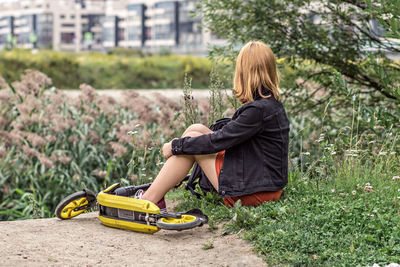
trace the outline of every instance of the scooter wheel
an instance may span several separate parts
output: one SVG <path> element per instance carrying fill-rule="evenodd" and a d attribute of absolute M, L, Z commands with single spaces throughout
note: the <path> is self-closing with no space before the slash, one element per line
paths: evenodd
<path fill-rule="evenodd" d="M 55 214 L 58 218 L 63 220 L 72 218 L 80 214 L 89 209 L 91 208 L 89 206 L 87 209 L 75 210 L 78 208 L 88 204 L 89 203 L 87 199 L 87 193 L 84 191 L 79 191 L 68 196 L 61 200 L 61 201 L 57 206 L 55 210 Z"/>
<path fill-rule="evenodd" d="M 198 226 L 202 223 L 200 219 L 197 217 L 192 215 L 188 215 L 182 214 L 180 219 L 168 217 L 160 218 L 156 223 L 157 226 L 162 229 L 167 230 L 184 230 L 193 228 Z"/>

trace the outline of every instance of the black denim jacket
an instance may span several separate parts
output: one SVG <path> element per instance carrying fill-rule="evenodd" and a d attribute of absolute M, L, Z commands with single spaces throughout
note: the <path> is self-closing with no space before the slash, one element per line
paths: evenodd
<path fill-rule="evenodd" d="M 221 129 L 211 134 L 195 137 L 188 137 L 172 140 L 172 152 L 174 155 L 185 154 L 193 155 L 200 154 L 210 154 L 225 150 L 225 156 L 224 163 L 219 176 L 219 195 L 222 197 L 246 195 L 262 191 L 276 191 L 281 189 L 287 184 L 288 172 L 288 145 L 289 123 L 283 105 L 272 96 L 268 98 L 262 98 L 257 95 L 255 101 L 244 105 L 237 110 L 233 116 L 231 121 Z"/>

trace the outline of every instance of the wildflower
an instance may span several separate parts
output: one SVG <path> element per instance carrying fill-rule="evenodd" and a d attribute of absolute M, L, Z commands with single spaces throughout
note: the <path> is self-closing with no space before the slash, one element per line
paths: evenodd
<path fill-rule="evenodd" d="M 133 135 L 138 134 L 138 131 L 128 131 L 127 134 L 129 135 Z"/>
<path fill-rule="evenodd" d="M 85 115 L 82 115 L 81 118 L 83 122 L 89 125 L 93 123 L 94 119 L 93 117 Z"/>
<path fill-rule="evenodd" d="M 102 179 L 104 179 L 106 176 L 107 172 L 106 171 L 96 170 L 98 169 L 94 170 L 93 169 L 92 173 Z"/>
<path fill-rule="evenodd" d="M 40 136 L 34 133 L 28 133 L 27 136 L 28 141 L 30 142 L 33 147 L 41 148 L 46 145 L 46 140 Z"/>
<path fill-rule="evenodd" d="M 344 197 L 346 195 L 343 193 L 339 193 L 339 196 Z"/>
<path fill-rule="evenodd" d="M 379 212 L 375 209 L 375 210 L 372 211 L 375 213 Z"/>
<path fill-rule="evenodd" d="M 80 180 L 80 176 L 78 174 L 74 174 L 76 175 L 73 175 L 72 179 L 75 181 L 76 181 Z"/>
<path fill-rule="evenodd" d="M 394 176 L 393 175 L 392 180 L 396 180 L 400 179 L 400 176 Z"/>
<path fill-rule="evenodd" d="M 57 90 L 57 93 L 52 93 L 49 98 L 50 101 L 57 106 L 59 106 L 64 102 L 65 96 L 64 94 L 60 93 L 59 94 Z"/>
<path fill-rule="evenodd" d="M 57 159 L 63 164 L 68 164 L 71 160 L 71 158 L 66 156 L 61 156 Z"/>
<path fill-rule="evenodd" d="M 21 75 L 21 81 L 12 83 L 13 87 L 23 95 L 32 95 L 37 96 L 44 88 L 52 83 L 51 79 L 44 74 L 38 71 L 34 70 L 29 70 L 29 69 L 25 71 L 25 74 Z"/>
<path fill-rule="evenodd" d="M 29 106 L 25 103 L 21 103 L 23 104 L 18 104 L 15 106 L 18 110 L 20 114 L 24 115 L 29 114 L 31 110 Z"/>
<path fill-rule="evenodd" d="M 134 174 L 133 173 L 130 177 L 131 182 L 135 182 L 138 178 L 138 176 Z"/>
<path fill-rule="evenodd" d="M 68 119 L 67 122 L 70 127 L 72 127 L 76 125 L 76 122 L 72 119 Z"/>
<path fill-rule="evenodd" d="M 302 152 L 303 155 L 310 155 L 310 152 Z"/>
<path fill-rule="evenodd" d="M 369 192 L 373 192 L 373 187 L 369 184 L 371 183 L 366 183 L 364 187 L 364 191 Z"/>
<path fill-rule="evenodd" d="M 87 101 L 88 102 L 93 102 L 94 98 L 95 100 L 96 93 L 95 89 L 89 85 L 85 84 L 81 84 L 79 87 L 82 91 L 82 96 L 83 100 Z"/>
<path fill-rule="evenodd" d="M 77 143 L 79 140 L 80 139 L 76 136 L 72 135 L 68 138 L 69 142 L 73 143 Z"/>
<path fill-rule="evenodd" d="M 117 138 L 120 143 L 127 144 L 131 142 L 131 138 L 128 134 L 132 131 L 128 131 L 133 127 L 129 124 L 121 126 L 116 134 L 116 136 Z"/>
<path fill-rule="evenodd" d="M 331 189 L 331 192 L 334 193 L 335 191 L 335 189 Z"/>
<path fill-rule="evenodd" d="M 31 115 L 31 122 L 36 123 L 38 123 L 40 120 L 41 116 L 39 114 L 35 113 L 34 113 L 32 114 Z"/>
<path fill-rule="evenodd" d="M 54 151 L 51 156 L 51 160 L 60 162 L 60 163 L 64 164 L 68 164 L 71 160 L 71 158 L 66 156 L 64 153 L 58 151 Z"/>
<path fill-rule="evenodd" d="M 111 147 L 114 152 L 114 156 L 116 157 L 120 157 L 127 153 L 127 149 L 123 146 L 120 144 L 116 142 L 110 142 Z"/>
<path fill-rule="evenodd" d="M 356 191 L 354 189 L 352 192 L 352 195 L 356 195 Z"/>
<path fill-rule="evenodd" d="M 24 140 L 25 139 L 23 133 L 21 131 L 17 130 L 13 129 L 15 130 L 10 131 L 8 136 L 9 136 L 12 142 L 16 144 L 21 144 Z"/>
<path fill-rule="evenodd" d="M 90 137 L 92 145 L 93 144 L 98 144 L 100 141 L 100 137 L 98 133 L 92 130 L 90 130 L 88 134 L 89 138 Z"/>
<path fill-rule="evenodd" d="M 335 155 L 337 153 L 334 151 L 330 153 L 332 154 L 330 155 Z"/>
<path fill-rule="evenodd" d="M 65 118 L 61 115 L 53 113 L 52 112 L 51 119 L 51 123 L 53 127 L 52 128 L 55 133 L 58 133 L 66 130 L 68 127 L 67 123 L 65 122 Z"/>
<path fill-rule="evenodd" d="M 6 153 L 6 150 L 4 148 L 0 148 L 0 158 L 3 158 Z M 1 79 L 1 75 L 0 77 Z"/>
<path fill-rule="evenodd" d="M 42 165 L 43 165 L 48 168 L 50 168 L 54 166 L 54 164 L 50 159 L 45 156 L 46 155 L 41 154 L 39 157 L 39 159 Z"/>
<path fill-rule="evenodd" d="M 323 141 L 324 141 L 325 134 L 323 133 L 321 133 L 319 139 L 316 141 L 319 143 Z"/>
<path fill-rule="evenodd" d="M 55 143 L 57 140 L 57 138 L 55 136 L 51 135 L 47 135 L 45 138 L 47 142 L 51 143 Z"/>

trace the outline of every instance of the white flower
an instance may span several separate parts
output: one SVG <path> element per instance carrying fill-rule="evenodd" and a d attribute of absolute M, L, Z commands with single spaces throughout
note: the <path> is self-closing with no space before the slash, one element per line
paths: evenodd
<path fill-rule="evenodd" d="M 334 193 L 335 191 L 335 189 L 331 189 L 331 192 Z"/>
<path fill-rule="evenodd" d="M 334 151 L 330 153 L 332 154 L 330 155 L 335 155 L 337 153 Z"/>
<path fill-rule="evenodd" d="M 304 152 L 301 154 L 306 155 L 310 155 L 310 152 Z"/>
<path fill-rule="evenodd" d="M 354 189 L 352 192 L 352 195 L 356 195 L 356 191 Z"/>
<path fill-rule="evenodd" d="M 381 151 L 381 153 L 380 151 L 378 155 L 387 155 L 387 152 L 385 151 Z"/>
<path fill-rule="evenodd" d="M 372 211 L 375 213 L 379 212 L 375 209 L 375 210 Z"/>
<path fill-rule="evenodd" d="M 134 135 L 138 133 L 138 131 L 130 131 L 126 133 L 129 135 Z"/>
<path fill-rule="evenodd" d="M 395 180 L 400 179 L 400 176 L 394 176 L 393 175 L 392 180 Z"/>

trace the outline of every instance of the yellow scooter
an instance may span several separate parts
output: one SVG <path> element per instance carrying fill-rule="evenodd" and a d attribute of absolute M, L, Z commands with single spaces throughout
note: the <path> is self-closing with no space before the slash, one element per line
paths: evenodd
<path fill-rule="evenodd" d="M 91 191 L 86 189 L 72 194 L 64 198 L 56 207 L 55 214 L 58 218 L 63 220 L 75 217 L 82 213 L 91 209 L 97 205 L 99 213 L 99 218 L 102 224 L 112 227 L 148 233 L 155 233 L 161 229 L 170 230 L 185 230 L 200 226 L 208 222 L 208 217 L 199 210 L 195 209 L 184 213 L 173 213 L 164 211 L 160 211 L 159 207 L 150 201 L 140 199 L 136 199 L 132 197 L 137 190 L 146 190 L 152 183 L 136 186 L 120 187 L 119 182 L 110 186 L 96 195 Z"/>

